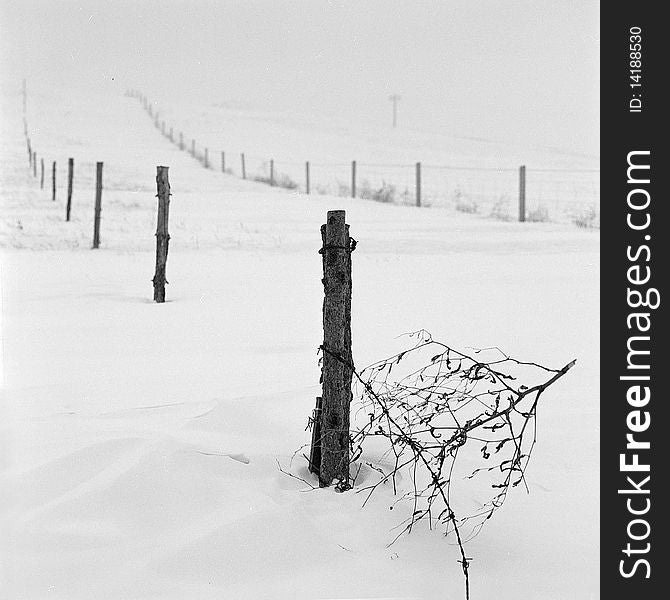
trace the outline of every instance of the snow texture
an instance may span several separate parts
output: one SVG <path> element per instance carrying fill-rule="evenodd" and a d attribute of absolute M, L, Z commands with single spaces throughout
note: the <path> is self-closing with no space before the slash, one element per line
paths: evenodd
<path fill-rule="evenodd" d="M 320 387 L 316 352 L 321 340 L 320 228 L 328 209 L 344 209 L 358 247 L 353 257 L 353 357 L 360 368 L 401 348 L 400 334 L 424 327 L 456 348 L 498 346 L 513 356 L 559 367 L 576 357 L 578 365 L 542 398 L 538 419 L 538 443 L 527 474 L 531 494 L 518 487 L 479 535 L 467 543 L 473 599 L 585 599 L 598 597 L 598 262 L 599 234 L 566 224 L 501 222 L 439 208 L 423 209 L 321 195 L 305 196 L 206 169 L 159 134 L 135 99 L 53 89 L 29 91 L 28 124 L 33 147 L 48 166 L 44 191 L 29 171 L 22 128 L 20 84 L 3 90 L 0 174 L 3 387 L 0 426 L 1 597 L 9 599 L 300 599 L 371 598 L 462 599 L 463 582 L 454 541 L 422 525 L 387 548 L 412 505 L 392 506 L 392 491 L 384 487 L 362 508 L 363 495 L 314 489 L 279 470 L 313 481 L 296 449 L 310 440 L 305 427 Z M 155 254 L 155 165 L 169 165 L 172 188 L 166 304 L 151 302 Z M 92 250 L 95 161 L 105 161 L 100 250 Z M 76 159 L 72 222 L 65 223 L 65 182 L 68 156 Z M 269 115 L 243 121 L 252 140 L 283 127 Z M 51 160 L 58 161 L 57 201 L 51 202 Z M 294 154 L 276 134 L 273 151 Z M 319 139 L 319 123 L 310 123 L 310 136 Z M 441 140 L 426 135 L 426 147 Z M 324 140 L 335 134 L 323 125 Z"/>

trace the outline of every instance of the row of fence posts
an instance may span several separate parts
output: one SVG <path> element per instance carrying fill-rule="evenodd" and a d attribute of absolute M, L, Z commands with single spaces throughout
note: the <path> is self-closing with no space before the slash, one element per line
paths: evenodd
<path fill-rule="evenodd" d="M 94 228 L 92 248 L 97 249 L 100 244 L 100 222 L 102 199 L 102 184 L 103 162 L 96 162 L 96 180 L 94 214 Z M 33 177 L 37 178 L 37 152 L 33 149 L 28 129 L 27 114 L 27 92 L 26 81 L 24 78 L 22 87 L 23 105 L 23 123 L 29 163 L 29 169 L 32 173 Z M 74 158 L 68 158 L 67 197 L 65 211 L 65 221 L 69 222 L 71 217 L 74 171 Z M 52 161 L 52 172 L 51 199 L 55 203 L 57 191 L 57 161 Z M 45 159 L 40 156 L 40 189 L 44 190 L 45 182 Z"/>
<path fill-rule="evenodd" d="M 322 246 L 319 251 L 322 257 L 324 295 L 323 310 L 323 340 L 322 395 L 318 398 L 313 421 L 312 443 L 309 460 L 309 469 L 318 475 L 320 486 L 328 486 L 335 482 L 340 490 L 349 486 L 349 416 L 352 397 L 351 386 L 354 369 L 351 348 L 351 253 L 357 244 L 350 236 L 344 210 L 328 211 L 326 222 L 321 228 Z M 165 303 L 166 272 L 169 240 L 169 213 L 170 191 L 168 166 L 157 166 L 156 178 L 158 203 L 156 238 L 156 262 L 153 283 L 155 303 Z M 93 248 L 100 248 L 100 221 L 102 202 L 102 188 L 103 162 L 96 162 Z M 68 186 L 66 210 L 66 221 L 70 221 L 74 172 L 74 158 L 68 158 Z M 24 128 L 33 176 L 37 176 L 37 154 L 31 147 L 26 118 L 24 113 Z M 56 161 L 52 165 L 52 201 L 56 199 Z M 40 187 L 44 189 L 44 158 L 40 162 Z M 309 163 L 306 163 L 306 176 L 309 183 Z M 225 156 L 222 152 L 222 170 L 225 170 Z M 271 163 L 271 182 L 274 177 L 274 164 Z M 24 80 L 24 112 L 26 104 Z"/>
<path fill-rule="evenodd" d="M 169 135 L 166 135 L 166 126 L 165 121 L 159 121 L 158 113 L 154 114 L 152 104 L 144 95 L 137 91 L 128 91 L 126 95 L 139 99 L 149 116 L 153 118 L 155 126 L 160 129 L 162 134 L 174 143 L 173 128 L 169 128 Z M 523 223 L 526 219 L 526 167 L 522 165 L 519 169 L 519 182 L 518 197 L 519 211 L 518 220 Z M 415 206 L 422 207 L 422 162 L 415 162 Z M 357 160 L 352 160 L 351 165 L 351 198 L 357 198 Z M 305 191 L 306 195 L 311 195 L 310 166 L 310 161 L 305 161 Z M 276 183 L 275 178 L 275 162 L 272 157 L 269 161 L 269 185 L 274 187 Z M 241 152 L 240 156 L 241 178 L 247 180 L 245 153 Z M 209 149 L 205 147 L 201 161 L 205 169 L 210 169 L 209 154 Z M 221 172 L 226 173 L 225 151 L 221 151 Z M 196 140 L 192 138 L 190 155 L 198 159 L 196 152 Z M 179 150 L 184 150 L 184 139 L 183 132 L 179 132 Z"/>

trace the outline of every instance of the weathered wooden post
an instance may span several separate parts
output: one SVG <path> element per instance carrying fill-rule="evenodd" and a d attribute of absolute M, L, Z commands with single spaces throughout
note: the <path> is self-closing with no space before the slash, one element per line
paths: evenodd
<path fill-rule="evenodd" d="M 272 158 L 270 161 L 270 186 L 274 186 L 274 161 Z"/>
<path fill-rule="evenodd" d="M 526 218 L 526 169 L 525 165 L 521 165 L 519 169 L 519 222 L 525 222 Z"/>
<path fill-rule="evenodd" d="M 356 161 L 354 160 L 351 165 L 351 197 L 354 198 L 356 197 Z"/>
<path fill-rule="evenodd" d="M 166 264 L 168 252 L 168 245 L 170 237 L 168 231 L 169 204 L 170 198 L 170 188 L 168 176 L 168 167 L 162 166 L 157 166 L 157 174 L 156 178 L 157 186 L 158 208 L 156 239 L 156 268 L 153 280 L 154 292 L 154 301 L 160 303 L 165 302 Z"/>
<path fill-rule="evenodd" d="M 100 238 L 100 219 L 101 209 L 102 187 L 102 180 L 103 162 L 96 162 L 96 193 L 95 197 L 94 220 L 93 249 L 99 248 Z"/>
<path fill-rule="evenodd" d="M 224 174 L 226 170 L 225 165 L 225 153 L 223 150 L 221 153 L 221 170 Z"/>
<path fill-rule="evenodd" d="M 417 161 L 416 166 L 416 206 L 421 208 L 421 163 Z"/>
<path fill-rule="evenodd" d="M 309 161 L 306 161 L 305 166 L 305 172 L 306 190 L 306 194 L 309 195 L 310 193 L 310 165 Z"/>
<path fill-rule="evenodd" d="M 241 153 L 241 164 L 242 178 L 245 179 L 246 179 L 245 157 L 245 153 Z"/>
<path fill-rule="evenodd" d="M 68 184 L 67 193 L 66 216 L 66 221 L 70 221 L 71 204 L 72 198 L 73 179 L 74 159 L 69 157 L 68 162 Z"/>
<path fill-rule="evenodd" d="M 321 421 L 322 401 L 322 397 L 316 397 L 316 405 L 311 419 L 312 433 L 309 462 L 309 471 L 317 475 L 319 474 L 321 461 Z"/>
<path fill-rule="evenodd" d="M 56 161 L 53 161 L 52 166 L 52 201 L 56 201 Z"/>
<path fill-rule="evenodd" d="M 45 174 L 44 167 L 44 160 L 45 159 L 41 158 L 40 163 L 40 189 L 44 189 L 44 178 Z"/>
<path fill-rule="evenodd" d="M 339 489 L 346 489 L 349 484 L 349 439 L 350 405 L 352 398 L 351 386 L 353 371 L 353 362 L 351 348 L 351 254 L 353 246 L 345 220 L 345 210 L 327 212 L 327 223 L 321 227 L 323 246 L 321 250 L 323 261 L 323 280 L 324 290 L 323 319 L 324 339 L 322 347 L 323 356 L 322 379 L 322 404 L 320 428 L 320 452 L 319 483 L 321 487 L 329 486 L 337 480 Z"/>

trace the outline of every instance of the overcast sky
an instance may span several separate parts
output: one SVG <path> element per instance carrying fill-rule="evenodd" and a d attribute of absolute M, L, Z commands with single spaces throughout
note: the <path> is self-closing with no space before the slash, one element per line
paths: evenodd
<path fill-rule="evenodd" d="M 287 111 L 352 117 L 377 122 L 390 122 L 389 93 L 400 93 L 400 126 L 554 147 L 598 156 L 599 4 L 596 0 L 563 1 L 553 0 L 332 1 L 320 0 L 99 0 L 0 0 L 0 66 L 4 83 L 26 79 L 36 85 L 81 85 L 123 91 L 130 86 L 164 98 L 191 98 Z"/>

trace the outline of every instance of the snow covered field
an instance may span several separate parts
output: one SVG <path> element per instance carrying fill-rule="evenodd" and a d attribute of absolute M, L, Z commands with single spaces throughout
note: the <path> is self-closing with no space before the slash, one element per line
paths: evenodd
<path fill-rule="evenodd" d="M 422 328 L 458 348 L 499 346 L 513 356 L 558 368 L 576 357 L 577 366 L 542 398 L 538 421 L 539 441 L 527 475 L 531 493 L 516 487 L 504 506 L 470 543 L 472 599 L 586 599 L 598 597 L 598 305 L 598 233 L 566 224 L 501 222 L 443 209 L 423 209 L 320 195 L 304 196 L 208 170 L 160 136 L 134 99 L 108 94 L 31 89 L 27 118 L 33 147 L 48 166 L 44 191 L 29 171 L 22 128 L 20 84 L 3 88 L 0 149 L 0 220 L 3 380 L 0 428 L 1 597 L 9 599 L 290 599 L 383 598 L 462 599 L 462 575 L 452 540 L 422 526 L 387 548 L 412 505 L 399 505 L 391 512 L 392 492 L 384 488 L 362 509 L 363 495 L 313 489 L 279 471 L 278 465 L 307 480 L 306 462 L 292 453 L 310 439 L 305 424 L 320 390 L 316 350 L 321 342 L 320 226 L 328 209 L 344 209 L 358 247 L 353 256 L 353 356 L 360 368 L 397 350 L 400 334 Z M 172 190 L 166 304 L 151 303 L 155 252 L 155 165 L 169 165 Z M 100 250 L 91 250 L 95 161 L 105 162 Z M 76 160 L 72 222 L 64 222 L 66 164 L 71 155 Z M 51 202 L 51 160 L 58 162 L 58 200 Z M 249 138 L 261 140 L 268 121 L 259 119 Z M 293 155 L 289 136 L 275 151 Z M 477 149 L 470 148 L 462 160 L 472 161 Z"/>

